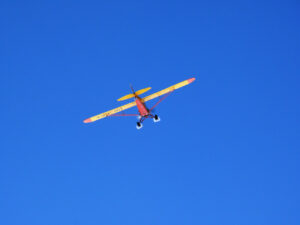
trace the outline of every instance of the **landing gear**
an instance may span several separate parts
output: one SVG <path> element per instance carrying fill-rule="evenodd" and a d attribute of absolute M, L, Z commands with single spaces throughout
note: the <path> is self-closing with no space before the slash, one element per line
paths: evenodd
<path fill-rule="evenodd" d="M 153 120 L 155 122 L 159 122 L 160 121 L 160 117 L 157 116 L 159 115 L 154 115 Z"/>
<path fill-rule="evenodd" d="M 139 129 L 141 129 L 143 126 L 144 125 L 140 122 L 137 122 L 136 128 Z"/>
<path fill-rule="evenodd" d="M 143 124 L 142 124 L 144 120 L 148 118 L 152 118 L 154 122 L 158 122 L 160 121 L 160 117 L 159 119 L 158 115 L 148 114 L 144 116 L 140 116 L 138 119 L 140 120 L 136 123 L 136 128 L 139 129 L 141 129 L 143 126 Z"/>

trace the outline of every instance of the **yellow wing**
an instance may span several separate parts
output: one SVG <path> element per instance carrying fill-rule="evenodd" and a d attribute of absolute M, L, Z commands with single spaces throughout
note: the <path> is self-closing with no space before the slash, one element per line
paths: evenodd
<path fill-rule="evenodd" d="M 176 84 L 167 88 L 150 95 L 141 99 L 143 100 L 141 101 L 145 102 L 153 99 L 170 92 L 174 90 L 178 89 L 191 83 L 195 80 L 195 78 L 191 78 L 189 79 L 184 81 Z M 89 123 L 109 116 L 122 111 L 130 108 L 135 106 L 136 104 L 136 102 L 132 102 L 127 104 L 116 108 L 103 113 L 89 118 L 85 120 L 84 119 L 84 123 Z"/>
<path fill-rule="evenodd" d="M 122 111 L 132 107 L 136 105 L 136 102 L 132 102 L 127 104 L 116 108 L 100 114 L 89 118 L 85 120 L 84 119 L 84 123 L 88 123 L 93 122 L 95 121 L 109 116 Z"/>
<path fill-rule="evenodd" d="M 167 88 L 150 95 L 143 98 L 142 99 L 143 102 L 145 102 L 153 99 L 170 92 L 174 90 L 178 89 L 191 83 L 195 80 L 195 78 L 191 78 L 189 79 L 184 81 L 176 84 Z"/>

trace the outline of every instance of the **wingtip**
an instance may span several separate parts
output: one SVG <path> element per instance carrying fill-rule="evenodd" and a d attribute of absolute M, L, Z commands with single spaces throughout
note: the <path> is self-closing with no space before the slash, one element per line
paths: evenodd
<path fill-rule="evenodd" d="M 191 83 L 195 81 L 195 78 L 191 78 L 187 80 L 189 81 L 187 82 Z"/>
<path fill-rule="evenodd" d="M 84 123 L 89 123 L 93 121 L 89 118 L 87 119 L 86 120 L 85 118 Z"/>

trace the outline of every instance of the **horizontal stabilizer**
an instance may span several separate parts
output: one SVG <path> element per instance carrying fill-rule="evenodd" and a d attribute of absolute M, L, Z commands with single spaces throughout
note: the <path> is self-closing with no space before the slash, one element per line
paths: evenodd
<path fill-rule="evenodd" d="M 126 95 L 118 99 L 117 101 L 121 101 L 129 99 L 135 97 L 135 95 L 133 94 L 129 94 L 127 95 Z"/>
<path fill-rule="evenodd" d="M 152 87 L 147 87 L 149 88 L 146 88 L 139 90 L 136 92 L 135 93 L 136 95 L 140 95 L 150 90 L 151 88 Z"/>
<path fill-rule="evenodd" d="M 147 87 L 149 88 L 146 88 L 139 90 L 133 94 L 129 94 L 122 97 L 117 100 L 117 101 L 121 101 L 129 99 L 142 94 L 146 92 L 151 89 L 151 87 Z"/>

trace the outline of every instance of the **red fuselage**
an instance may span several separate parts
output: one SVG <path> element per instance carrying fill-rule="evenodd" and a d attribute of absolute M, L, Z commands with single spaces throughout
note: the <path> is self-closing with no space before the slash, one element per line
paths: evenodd
<path fill-rule="evenodd" d="M 141 116 L 145 116 L 149 114 L 149 112 L 145 105 L 138 96 L 135 98 L 135 101 L 139 112 Z"/>

